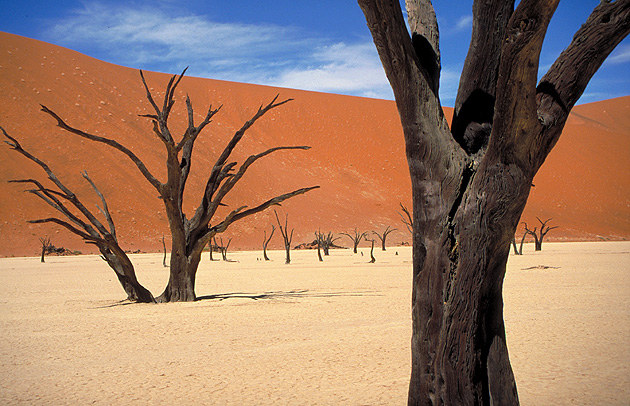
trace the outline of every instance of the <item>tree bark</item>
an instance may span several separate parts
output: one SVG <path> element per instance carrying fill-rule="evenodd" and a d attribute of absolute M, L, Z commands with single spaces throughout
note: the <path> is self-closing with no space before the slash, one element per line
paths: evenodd
<path fill-rule="evenodd" d="M 413 214 L 412 368 L 408 401 L 412 405 L 518 405 L 516 386 L 508 357 L 503 318 L 502 286 L 511 242 L 529 194 L 532 179 L 559 136 L 569 112 L 598 66 L 630 29 L 630 1 L 602 2 L 537 87 L 538 58 L 547 26 L 559 1 L 521 0 L 515 11 L 511 1 L 475 0 L 473 8 L 473 34 L 459 89 L 452 129 L 447 125 L 437 93 L 440 64 L 437 23 L 430 0 L 407 0 L 410 36 L 398 0 L 359 0 L 382 63 L 394 93 L 406 143 L 406 153 L 412 182 Z"/>

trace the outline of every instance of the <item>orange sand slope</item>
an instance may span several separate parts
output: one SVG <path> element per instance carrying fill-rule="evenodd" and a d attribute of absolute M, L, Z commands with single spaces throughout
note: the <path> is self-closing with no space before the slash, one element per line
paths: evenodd
<path fill-rule="evenodd" d="M 375 252 L 377 263 L 367 264 L 369 249 L 363 248 L 365 256 L 354 255 L 348 250 L 335 250 L 320 264 L 313 251 L 294 252 L 292 265 L 284 265 L 282 251 L 271 251 L 272 262 L 257 261 L 257 252 L 232 253 L 230 258 L 239 262 L 209 262 L 205 254 L 198 273 L 197 290 L 199 296 L 223 295 L 194 302 L 157 305 L 119 305 L 124 294 L 112 272 L 97 256 L 55 257 L 40 265 L 38 258 L 2 258 L 0 266 L 0 404 L 33 404 L 166 404 L 177 403 L 237 405 L 404 405 L 410 371 L 410 339 L 411 249 L 407 247 Z M 630 397 L 630 242 L 603 242 L 595 243 L 549 243 L 537 254 L 529 243 L 523 256 L 510 257 L 504 288 L 507 340 L 522 405 L 625 405 Z M 141 282 L 155 293 L 161 290 L 169 279 L 159 254 L 132 255 Z"/>
<path fill-rule="evenodd" d="M 234 157 L 241 163 L 246 156 L 279 145 L 310 145 L 310 151 L 281 151 L 257 163 L 227 198 L 225 212 L 240 204 L 254 205 L 276 195 L 304 186 L 321 185 L 321 189 L 296 197 L 279 208 L 281 213 L 288 213 L 296 244 L 312 238 L 314 231 L 378 230 L 390 225 L 400 229 L 390 236 L 392 244 L 411 240 L 398 215 L 399 201 L 410 207 L 410 184 L 400 126 L 394 102 L 195 78 L 184 78 L 177 92 L 171 123 L 174 134 L 181 134 L 186 122 L 184 98 L 188 93 L 196 109 L 196 122 L 201 120 L 209 104 L 224 106 L 198 141 L 185 201 L 189 215 L 199 201 L 205 175 L 228 139 L 259 107 L 277 95 L 296 100 L 269 113 L 248 132 Z M 122 153 L 60 131 L 50 117 L 39 111 L 39 103 L 50 107 L 75 127 L 119 141 L 137 153 L 158 178 L 164 179 L 163 148 L 146 119 L 137 116 L 151 112 L 137 70 L 109 64 L 61 47 L 0 32 L 0 124 L 21 141 L 24 147 L 49 163 L 53 170 L 92 208 L 98 201 L 79 173 L 86 169 L 107 197 L 124 249 L 154 251 L 161 249 L 160 237 L 168 234 L 167 221 L 156 193 Z M 549 238 L 571 240 L 622 239 L 630 238 L 630 172 L 627 165 L 630 154 L 630 96 L 576 107 L 564 134 L 537 178 L 523 219 L 534 224 L 536 216 L 554 218 L 553 224 L 562 227 L 550 233 Z M 24 186 L 5 183 L 16 178 L 44 178 L 41 170 L 5 146 L 0 151 L 0 255 L 36 255 L 39 237 L 49 235 L 55 245 L 90 253 L 91 248 L 60 227 L 24 224 L 29 219 L 49 217 L 54 212 L 35 197 L 22 194 Z M 263 231 L 272 222 L 273 214 L 267 211 L 237 223 L 224 236 L 233 239 L 231 247 L 253 250 L 261 245 Z M 147 72 L 147 81 L 159 96 L 163 90 L 169 75 Z M 279 238 L 270 245 L 280 247 Z"/>

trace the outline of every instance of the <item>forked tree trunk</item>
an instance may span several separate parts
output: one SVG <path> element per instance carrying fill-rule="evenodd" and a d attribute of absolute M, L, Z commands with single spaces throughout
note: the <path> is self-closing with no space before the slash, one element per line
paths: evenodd
<path fill-rule="evenodd" d="M 437 20 L 430 0 L 407 0 L 408 27 L 405 22 L 398 0 L 359 0 L 388 79 L 393 89 L 406 143 L 406 153 L 412 182 L 413 214 L 412 371 L 408 401 L 412 405 L 517 405 L 518 398 L 505 340 L 502 288 L 510 245 L 530 190 L 532 179 L 557 141 L 568 116 L 592 76 L 606 57 L 630 30 L 630 0 L 600 3 L 574 37 L 573 41 L 536 86 L 540 50 L 547 27 L 559 0 L 521 0 L 514 11 L 514 1 L 488 0 L 474 2 L 472 38 L 460 81 L 452 127 L 448 125 L 439 100 L 440 53 Z"/>

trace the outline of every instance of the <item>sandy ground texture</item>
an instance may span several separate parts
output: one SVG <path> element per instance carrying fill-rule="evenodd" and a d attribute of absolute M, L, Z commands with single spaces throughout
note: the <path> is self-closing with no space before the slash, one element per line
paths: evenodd
<path fill-rule="evenodd" d="M 334 251 L 319 264 L 313 251 L 293 252 L 293 263 L 285 266 L 282 251 L 271 251 L 272 262 L 259 262 L 260 252 L 237 252 L 227 254 L 234 262 L 202 262 L 197 283 L 198 302 L 155 305 L 120 304 L 123 293 L 113 274 L 97 256 L 51 257 L 42 265 L 37 258 L 0 258 L 0 404 L 123 404 L 314 405 L 405 405 L 410 365 L 410 334 L 411 250 L 407 247 L 376 251 L 377 264 L 367 264 L 367 256 L 354 255 L 348 250 Z M 548 243 L 539 254 L 528 244 L 522 257 L 511 256 L 505 283 L 505 313 L 511 357 L 522 405 L 627 405 L 630 401 L 630 242 Z M 158 295 L 168 279 L 160 254 L 133 255 L 140 281 Z"/>

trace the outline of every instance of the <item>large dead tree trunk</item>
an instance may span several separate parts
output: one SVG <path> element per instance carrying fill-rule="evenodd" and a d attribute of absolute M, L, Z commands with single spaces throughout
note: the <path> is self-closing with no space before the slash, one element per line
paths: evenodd
<path fill-rule="evenodd" d="M 236 131 L 212 167 L 200 202 L 192 218 L 188 219 L 183 210 L 183 201 L 184 191 L 191 166 L 194 144 L 202 130 L 210 123 L 213 116 L 219 112 L 220 108 L 214 109 L 210 106 L 204 118 L 199 124 L 195 126 L 193 106 L 189 98 L 185 98 L 188 120 L 188 126 L 177 142 L 171 133 L 168 120 L 175 101 L 175 92 L 186 70 L 181 74 L 172 76 L 165 89 L 162 106 L 158 106 L 145 79 L 144 74 L 140 71 L 141 80 L 153 113 L 140 115 L 150 119 L 153 125 L 153 132 L 164 145 L 166 153 L 166 169 L 167 177 L 165 183 L 158 180 L 139 158 L 130 150 L 114 140 L 94 135 L 70 126 L 55 113 L 43 105 L 42 110 L 58 121 L 57 125 L 67 131 L 87 139 L 105 144 L 122 152 L 134 163 L 144 177 L 157 191 L 164 204 L 171 233 L 171 252 L 169 281 L 164 291 L 156 300 L 159 302 L 192 301 L 196 299 L 194 290 L 196 274 L 203 249 L 215 235 L 223 232 L 234 222 L 278 204 L 290 198 L 307 192 L 317 187 L 303 188 L 277 196 L 252 208 L 242 206 L 234 209 L 221 220 L 216 220 L 217 209 L 223 205 L 222 201 L 254 162 L 274 152 L 284 150 L 305 150 L 310 148 L 305 146 L 288 146 L 271 148 L 261 153 L 248 157 L 236 171 L 237 163 L 228 161 L 233 151 L 248 129 L 259 119 L 269 111 L 292 100 L 277 101 L 278 95 L 268 105 L 260 106 L 256 113 Z"/>
<path fill-rule="evenodd" d="M 452 126 L 448 126 L 438 95 L 440 60 L 437 20 L 430 0 L 410 0 L 406 2 L 410 34 L 406 27 L 399 0 L 359 0 L 387 76 L 393 89 L 403 129 L 412 184 L 413 214 L 412 370 L 408 404 L 429 405 L 518 405 L 517 391 L 508 356 L 503 317 L 502 285 L 511 241 L 528 196 L 532 179 L 557 141 L 569 113 L 597 68 L 630 29 L 630 1 L 601 2 L 576 34 L 572 42 L 537 85 L 538 58 L 547 27 L 558 1 L 521 0 L 514 11 L 514 1 L 476 0 L 473 6 L 473 33 L 459 87 Z"/>
<path fill-rule="evenodd" d="M 37 220 L 31 220 L 30 223 L 54 223 L 64 227 L 73 233 L 81 237 L 87 243 L 96 245 L 101 253 L 103 258 L 113 270 L 126 293 L 129 300 L 148 303 L 155 302 L 153 295 L 137 281 L 133 265 L 124 251 L 118 244 L 115 226 L 104 196 L 85 171 L 81 174 L 100 198 L 102 207 L 98 207 L 108 223 L 106 228 L 91 211 L 90 212 L 72 191 L 61 182 L 47 164 L 24 149 L 16 139 L 8 135 L 1 126 L 0 129 L 7 139 L 6 143 L 13 149 L 41 167 L 58 190 L 47 188 L 41 183 L 35 179 L 15 180 L 9 182 L 33 185 L 35 188 L 27 191 L 38 197 L 65 217 L 67 222 L 55 217 Z M 69 207 L 73 207 L 81 214 L 77 215 Z"/>

